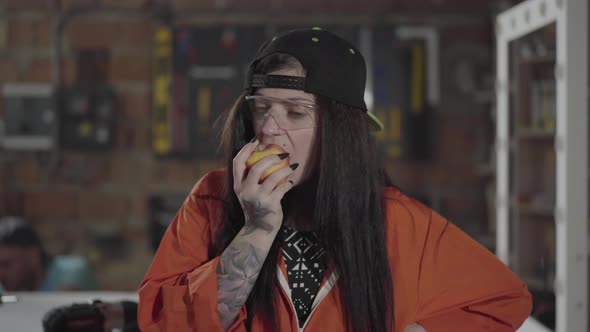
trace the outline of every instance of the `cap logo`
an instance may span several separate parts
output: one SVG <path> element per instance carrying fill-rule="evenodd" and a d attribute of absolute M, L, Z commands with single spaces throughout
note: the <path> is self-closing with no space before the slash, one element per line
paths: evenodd
<path fill-rule="evenodd" d="M 312 41 L 317 43 L 318 41 L 319 43 L 319 39 L 315 37 L 314 38 L 313 36 Z"/>

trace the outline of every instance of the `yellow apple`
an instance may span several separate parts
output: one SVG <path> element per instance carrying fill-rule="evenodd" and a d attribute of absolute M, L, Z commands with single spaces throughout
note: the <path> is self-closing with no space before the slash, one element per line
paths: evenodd
<path fill-rule="evenodd" d="M 249 157 L 246 162 L 246 171 L 249 171 L 251 167 L 259 161 L 268 156 L 274 154 L 278 155 L 286 152 L 281 146 L 274 144 L 270 144 L 265 146 L 259 145 L 253 153 Z M 289 165 L 289 157 L 283 159 L 281 163 L 272 166 L 265 170 L 261 177 L 259 181 L 260 184 L 271 174 Z M 279 185 L 286 182 L 286 178 L 277 184 Z"/>

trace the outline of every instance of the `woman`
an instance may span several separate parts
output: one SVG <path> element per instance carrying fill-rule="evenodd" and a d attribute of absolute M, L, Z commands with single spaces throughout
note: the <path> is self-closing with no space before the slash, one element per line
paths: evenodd
<path fill-rule="evenodd" d="M 436 213 L 393 187 L 380 164 L 373 133 L 380 123 L 368 113 L 363 98 L 366 72 L 364 59 L 356 48 L 330 32 L 316 28 L 285 32 L 262 45 L 250 67 L 244 92 L 227 116 L 223 133 L 227 167 L 207 174 L 196 184 L 167 231 L 140 289 L 139 322 L 143 331 L 346 331 L 515 331 L 530 313 L 531 301 L 526 286 L 493 255 Z M 256 150 L 272 144 L 282 147 L 286 153 L 269 155 L 247 170 L 246 161 Z M 261 181 L 264 172 L 288 159 L 290 163 Z"/>

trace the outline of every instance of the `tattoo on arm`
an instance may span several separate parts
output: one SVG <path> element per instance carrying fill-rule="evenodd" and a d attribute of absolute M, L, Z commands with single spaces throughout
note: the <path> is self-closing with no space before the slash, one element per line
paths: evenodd
<path fill-rule="evenodd" d="M 272 232 L 273 226 L 263 220 L 263 217 L 273 212 L 266 208 L 260 206 L 260 202 L 249 202 L 245 201 L 247 202 L 243 202 L 243 206 L 247 219 L 244 226 L 244 235 L 250 234 L 256 230 L 259 229 L 266 231 L 268 233 Z"/>
<path fill-rule="evenodd" d="M 221 255 L 217 271 L 218 283 L 218 310 L 222 325 L 226 331 L 235 320 L 238 315 L 240 310 L 245 303 L 254 285 L 258 275 L 266 257 L 266 251 L 255 247 L 247 241 L 238 240 L 231 243 Z"/>

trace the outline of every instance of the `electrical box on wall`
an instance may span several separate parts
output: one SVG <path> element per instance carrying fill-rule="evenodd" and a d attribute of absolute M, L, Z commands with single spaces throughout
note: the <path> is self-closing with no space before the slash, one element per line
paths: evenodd
<path fill-rule="evenodd" d="M 76 63 L 77 69 L 76 82 L 71 85 L 61 87 L 58 92 L 57 97 L 59 120 L 59 131 L 60 145 L 65 148 L 86 150 L 105 150 L 111 148 L 115 141 L 116 121 L 118 104 L 115 92 L 108 81 L 110 54 L 108 49 L 92 49 L 76 49 L 77 55 Z"/>
<path fill-rule="evenodd" d="M 114 144 L 115 138 L 117 101 L 114 91 L 109 87 L 105 85 L 87 85 L 82 84 L 75 86 L 61 89 L 58 98 L 60 126 L 60 140 L 61 146 L 69 148 L 88 149 L 108 149 Z"/>
<path fill-rule="evenodd" d="M 18 84 L 6 84 L 2 86 L 3 114 L 4 129 L 0 142 L 1 146 L 5 149 L 20 150 L 49 150 L 54 144 L 53 133 L 55 129 L 55 112 L 53 106 L 53 90 L 50 84 L 34 84 L 20 83 Z"/>

